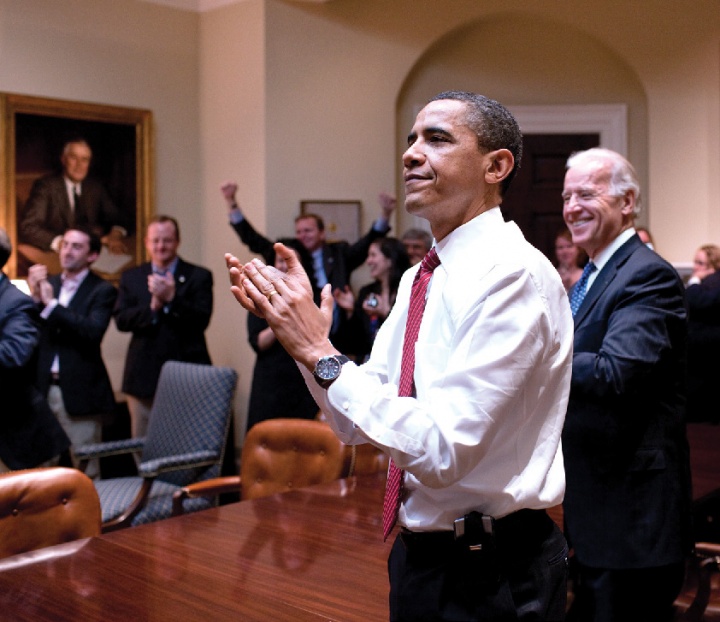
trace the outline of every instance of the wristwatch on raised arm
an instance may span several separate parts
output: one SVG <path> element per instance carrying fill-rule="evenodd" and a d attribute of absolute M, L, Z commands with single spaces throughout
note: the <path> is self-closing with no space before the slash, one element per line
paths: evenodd
<path fill-rule="evenodd" d="M 350 360 L 347 356 L 341 355 L 333 355 L 320 358 L 317 363 L 313 372 L 314 377 L 317 382 L 322 388 L 327 389 L 339 376 L 341 372 L 342 366 Z"/>

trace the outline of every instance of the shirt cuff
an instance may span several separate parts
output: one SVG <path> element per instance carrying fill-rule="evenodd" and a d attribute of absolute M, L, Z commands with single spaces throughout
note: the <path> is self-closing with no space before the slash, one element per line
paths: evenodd
<path fill-rule="evenodd" d="M 240 223 L 245 219 L 242 213 L 238 207 L 233 207 L 229 212 L 229 219 L 231 224 L 238 224 Z"/>
<path fill-rule="evenodd" d="M 58 299 L 54 298 L 48 303 L 40 314 L 41 318 L 47 319 L 58 304 Z"/>
<path fill-rule="evenodd" d="M 379 217 L 373 222 L 372 229 L 377 232 L 385 233 L 389 231 L 390 229 L 389 223 L 387 219 L 383 217 Z"/>

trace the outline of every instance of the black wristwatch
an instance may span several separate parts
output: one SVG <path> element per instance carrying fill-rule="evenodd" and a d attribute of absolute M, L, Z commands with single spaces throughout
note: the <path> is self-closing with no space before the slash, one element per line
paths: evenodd
<path fill-rule="evenodd" d="M 341 355 L 324 356 L 318 360 L 313 373 L 315 379 L 322 388 L 327 389 L 339 376 L 341 371 L 342 365 L 350 360 L 347 356 Z"/>

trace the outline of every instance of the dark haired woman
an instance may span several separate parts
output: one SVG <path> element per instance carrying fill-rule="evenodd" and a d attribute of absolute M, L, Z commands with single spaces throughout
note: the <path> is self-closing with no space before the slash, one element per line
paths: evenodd
<path fill-rule="evenodd" d="M 341 338 L 347 352 L 359 363 L 364 362 L 370 353 L 377 331 L 388 315 L 395 301 L 400 280 L 403 274 L 410 266 L 408 255 L 404 245 L 397 238 L 388 237 L 375 240 L 369 248 L 366 264 L 374 280 L 361 288 L 356 299 L 349 288 L 335 292 L 335 301 L 345 311 L 346 319 L 340 326 Z"/>

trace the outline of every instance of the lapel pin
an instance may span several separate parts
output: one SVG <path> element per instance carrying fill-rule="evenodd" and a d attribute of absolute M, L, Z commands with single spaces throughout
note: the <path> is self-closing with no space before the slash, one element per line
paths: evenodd
<path fill-rule="evenodd" d="M 185 281 L 186 280 L 184 275 L 180 275 L 178 279 L 178 280 L 180 283 L 184 283 Z"/>

